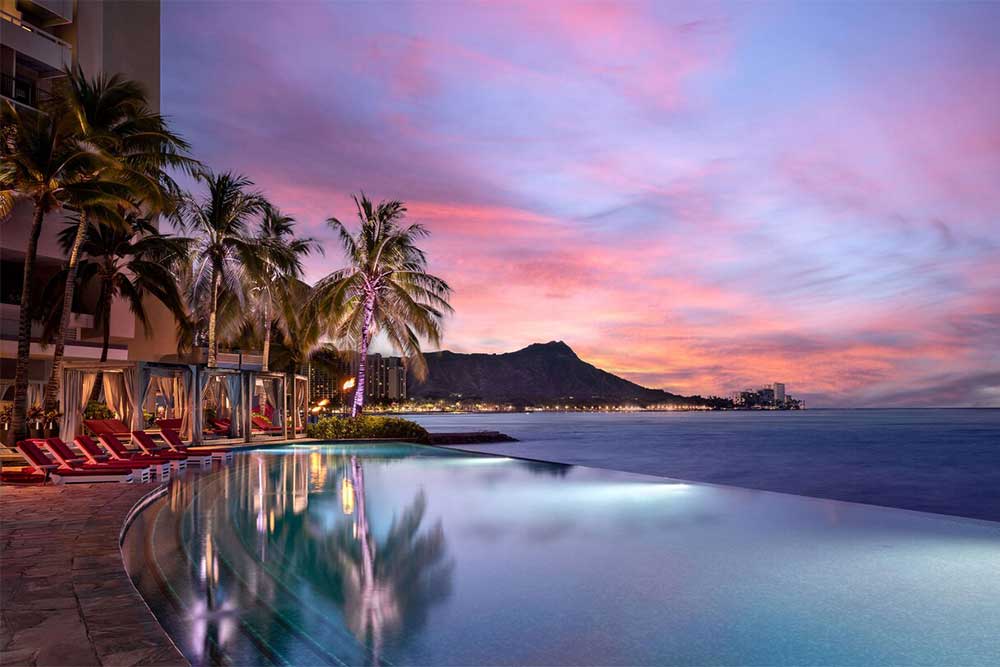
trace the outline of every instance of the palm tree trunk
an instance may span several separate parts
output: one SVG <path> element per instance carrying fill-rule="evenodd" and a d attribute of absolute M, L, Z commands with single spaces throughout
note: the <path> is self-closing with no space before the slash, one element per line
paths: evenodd
<path fill-rule="evenodd" d="M 218 299 L 219 283 L 219 275 L 217 270 L 213 270 L 211 306 L 209 318 L 208 337 L 208 350 L 207 367 L 212 368 L 217 367 L 217 352 L 216 329 Z"/>
<path fill-rule="evenodd" d="M 352 417 L 359 416 L 363 411 L 366 377 L 367 355 L 369 343 L 369 337 L 374 315 L 374 301 L 370 298 L 366 300 L 364 307 L 364 318 L 362 323 L 361 338 L 361 345 L 357 380 L 356 387 L 352 409 Z"/>
<path fill-rule="evenodd" d="M 111 286 L 108 280 L 102 281 L 102 286 L 99 303 L 99 314 L 102 318 L 103 327 L 103 333 L 102 350 L 100 360 L 102 362 L 106 362 L 108 357 L 110 341 L 111 297 Z"/>
<path fill-rule="evenodd" d="M 69 326 L 75 290 L 80 251 L 88 225 L 86 212 L 81 211 L 77 231 L 68 261 L 63 300 L 63 305 L 59 327 L 56 334 L 51 375 L 45 389 L 44 400 L 44 410 L 55 410 L 57 406 L 57 396 L 61 382 L 61 377 L 65 346 L 65 339 Z"/>
<path fill-rule="evenodd" d="M 31 294 L 38 242 L 44 217 L 43 209 L 36 205 L 24 263 L 22 293 L 19 314 L 18 339 L 15 380 L 14 402 L 10 434 L 11 444 L 25 435 L 26 427 L 28 368 L 30 358 L 31 310 L 32 312 Z"/>
<path fill-rule="evenodd" d="M 264 332 L 262 356 L 262 371 L 268 371 L 270 342 L 271 336 L 271 325 L 269 303 L 269 299 L 266 299 L 264 305 Z"/>

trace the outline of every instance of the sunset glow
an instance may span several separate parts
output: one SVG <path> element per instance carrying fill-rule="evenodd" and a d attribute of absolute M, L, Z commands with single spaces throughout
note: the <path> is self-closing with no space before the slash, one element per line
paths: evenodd
<path fill-rule="evenodd" d="M 162 109 L 204 163 L 245 173 L 308 234 L 324 240 L 328 256 L 307 259 L 307 279 L 314 281 L 342 263 L 325 218 L 352 218 L 351 192 L 407 201 L 411 219 L 427 225 L 430 269 L 453 285 L 455 315 L 447 321 L 443 348 L 465 352 L 502 352 L 553 339 L 564 340 L 586 361 L 639 383 L 683 394 L 719 394 L 780 380 L 810 405 L 1000 405 L 1000 42 L 1000 4 L 919 3 L 792 4 L 302 3 L 293 11 L 267 4 L 163 2 Z"/>

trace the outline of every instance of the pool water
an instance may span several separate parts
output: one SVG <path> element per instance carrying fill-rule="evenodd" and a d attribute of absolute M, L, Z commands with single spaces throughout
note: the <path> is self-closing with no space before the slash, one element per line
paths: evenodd
<path fill-rule="evenodd" d="M 250 451 L 217 473 L 175 481 L 166 496 L 141 513 L 126 535 L 123 551 L 133 580 L 168 633 L 193 664 L 626 665 L 880 665 L 1000 665 L 1000 524 L 581 467 L 541 463 L 409 445 L 309 445 Z"/>

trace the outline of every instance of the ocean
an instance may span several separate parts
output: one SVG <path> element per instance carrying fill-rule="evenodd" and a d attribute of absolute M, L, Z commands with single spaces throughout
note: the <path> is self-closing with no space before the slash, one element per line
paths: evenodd
<path fill-rule="evenodd" d="M 811 409 L 797 412 L 696 412 L 423 414 L 409 416 L 433 432 L 497 430 L 518 438 L 519 442 L 469 446 L 463 448 L 541 460 L 664 476 L 672 478 L 1000 521 L 1000 409 L 896 409 L 840 410 Z"/>

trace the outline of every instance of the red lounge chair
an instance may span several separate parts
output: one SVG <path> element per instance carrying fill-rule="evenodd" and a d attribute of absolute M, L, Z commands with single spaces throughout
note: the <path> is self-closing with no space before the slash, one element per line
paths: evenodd
<path fill-rule="evenodd" d="M 31 440 L 38 446 L 47 448 L 61 465 L 65 468 L 84 470 L 105 470 L 111 468 L 128 469 L 133 471 L 134 481 L 140 483 L 149 483 L 151 479 L 151 471 L 149 466 L 143 463 L 133 462 L 123 462 L 111 464 L 106 462 L 90 462 L 84 457 L 78 456 L 67 444 L 57 437 L 53 437 L 42 440 L 38 439 Z"/>
<path fill-rule="evenodd" d="M 231 450 L 206 448 L 200 447 L 193 450 L 183 443 L 178 433 L 168 428 L 164 428 L 160 434 L 169 447 L 175 451 L 183 453 L 190 457 L 205 454 L 209 455 L 214 459 L 224 463 L 230 461 L 233 456 Z"/>
<path fill-rule="evenodd" d="M 230 424 L 229 420 L 218 420 L 214 419 L 208 421 L 211 422 L 211 426 L 207 424 L 203 427 L 203 434 L 225 436 L 229 434 L 230 428 Z M 172 429 L 178 431 L 180 429 Z"/>
<path fill-rule="evenodd" d="M 161 447 L 157 446 L 151 435 L 143 431 L 133 431 L 132 435 L 133 439 L 146 454 L 154 456 L 184 456 L 190 464 L 211 465 L 212 456 L 209 454 L 199 454 L 175 451 L 168 447 Z"/>
<path fill-rule="evenodd" d="M 115 482 L 130 483 L 133 479 L 133 471 L 123 468 L 82 469 L 64 468 L 50 459 L 33 441 L 22 441 L 17 443 L 16 447 L 19 452 L 37 472 L 43 475 L 47 473 L 55 483 L 78 483 Z"/>
<path fill-rule="evenodd" d="M 125 458 L 116 459 L 112 456 L 104 453 L 98 444 L 88 436 L 80 435 L 73 441 L 91 463 L 107 463 L 112 461 L 117 465 L 125 467 L 149 467 L 159 481 L 168 481 L 170 474 L 171 462 L 167 459 L 147 457 Z"/>
<path fill-rule="evenodd" d="M 122 460 L 166 460 L 170 462 L 173 469 L 178 472 L 185 470 L 186 468 L 187 457 L 181 454 L 169 452 L 165 452 L 161 455 L 154 455 L 145 453 L 141 451 L 131 450 L 125 447 L 118 438 L 111 434 L 98 435 L 100 441 L 108 450 L 115 459 Z"/>
<path fill-rule="evenodd" d="M 204 429 L 204 433 L 209 433 L 215 435 L 221 435 L 225 436 L 229 435 L 231 427 L 231 420 L 222 418 L 210 419 L 213 426 L 213 428 L 209 429 L 208 428 Z"/>
<path fill-rule="evenodd" d="M 159 419 L 155 422 L 161 430 L 166 429 L 171 429 L 179 432 L 182 426 L 183 419 L 171 418 L 169 419 Z"/>
<path fill-rule="evenodd" d="M 45 475 L 34 472 L 21 470 L 15 471 L 0 471 L 0 484 L 29 484 L 44 483 L 46 480 Z"/>
<path fill-rule="evenodd" d="M 252 416 L 252 424 L 255 429 L 269 433 L 283 432 L 283 427 L 274 425 L 259 416 Z"/>
<path fill-rule="evenodd" d="M 176 447 L 165 435 L 160 433 L 167 445 L 167 449 L 160 451 L 170 451 L 187 456 L 190 463 L 210 466 L 213 458 L 211 453 L 196 452 L 190 451 L 181 443 L 181 447 Z M 136 431 L 133 435 L 144 450 L 150 447 L 154 448 L 157 446 L 148 433 Z M 179 436 L 174 434 L 178 442 L 180 442 Z"/>
<path fill-rule="evenodd" d="M 110 434 L 123 437 L 129 435 L 129 429 L 124 423 L 119 420 L 111 419 L 103 420 L 84 420 L 83 424 L 97 435 Z"/>

